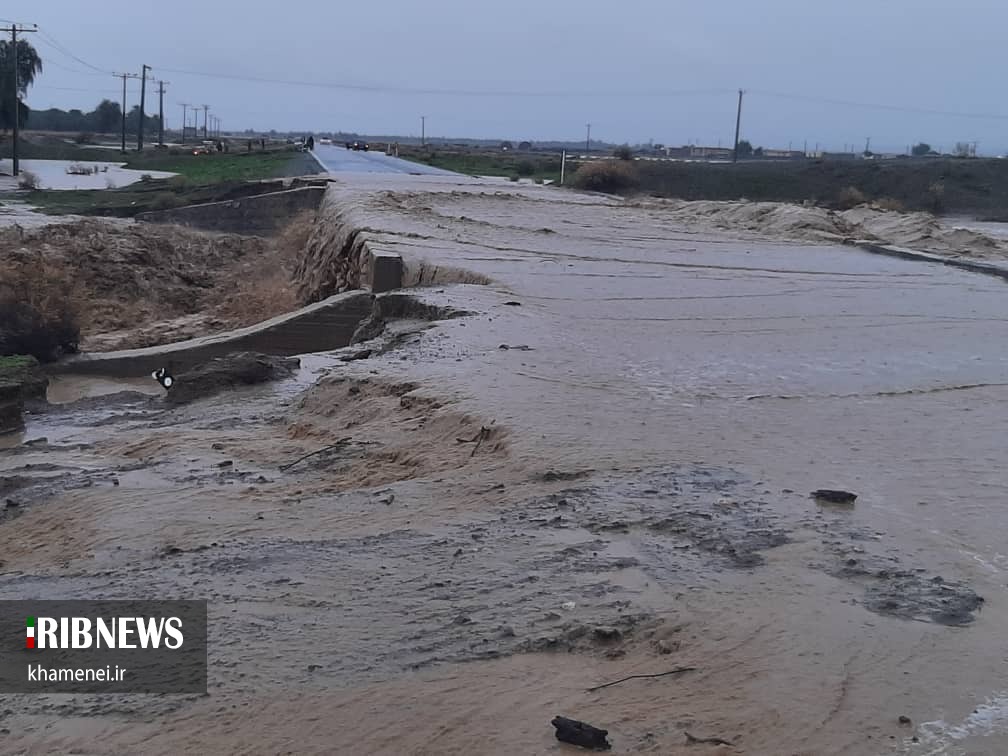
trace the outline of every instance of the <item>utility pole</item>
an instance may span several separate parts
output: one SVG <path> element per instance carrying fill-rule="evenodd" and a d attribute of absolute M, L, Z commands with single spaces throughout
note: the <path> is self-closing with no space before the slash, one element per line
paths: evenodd
<path fill-rule="evenodd" d="M 126 154 L 126 108 L 127 104 L 126 95 L 126 83 L 127 79 L 135 79 L 140 77 L 135 74 L 122 73 L 113 75 L 117 78 L 122 78 L 123 92 L 122 96 L 121 117 L 121 153 Z"/>
<path fill-rule="evenodd" d="M 164 144 L 164 86 L 169 83 L 162 80 L 158 80 L 159 88 L 159 144 L 162 148 Z"/>
<path fill-rule="evenodd" d="M 742 103 L 744 93 L 744 89 L 738 89 L 738 100 L 736 126 L 733 155 L 733 163 L 737 163 L 738 157 L 738 149 L 740 134 L 740 127 Z"/>
<path fill-rule="evenodd" d="M 585 148 L 586 156 L 590 151 L 590 138 L 591 124 L 587 122 L 586 127 L 587 130 L 586 135 L 586 150 Z"/>
<path fill-rule="evenodd" d="M 185 142 L 185 134 L 187 126 L 187 110 L 191 105 L 187 103 L 179 103 L 183 108 L 182 130 L 181 133 L 181 142 L 184 146 Z"/>
<path fill-rule="evenodd" d="M 425 122 L 426 116 L 421 116 L 421 146 L 425 146 Z"/>
<path fill-rule="evenodd" d="M 143 134 L 145 114 L 145 98 L 146 76 L 147 71 L 152 69 L 149 65 L 142 64 L 141 91 L 139 110 L 138 139 L 137 142 L 137 151 L 142 153 L 143 147 Z"/>
<path fill-rule="evenodd" d="M 12 78 L 13 88 L 12 95 L 13 105 L 12 175 L 16 178 L 19 174 L 18 142 L 19 136 L 20 104 L 20 89 L 18 65 L 18 45 L 17 36 L 18 32 L 32 33 L 37 32 L 37 25 L 32 24 L 33 28 L 28 28 L 24 25 L 20 25 L 12 22 L 10 27 L 2 27 L 0 31 L 10 32 L 12 43 Z"/>
<path fill-rule="evenodd" d="M 202 107 L 204 111 L 204 116 L 203 135 L 205 141 L 208 138 L 207 125 L 208 112 L 209 106 L 204 104 Z"/>

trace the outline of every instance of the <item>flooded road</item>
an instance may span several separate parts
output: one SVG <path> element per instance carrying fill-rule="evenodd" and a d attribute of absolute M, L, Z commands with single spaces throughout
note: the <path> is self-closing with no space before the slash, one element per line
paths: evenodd
<path fill-rule="evenodd" d="M 871 621 L 864 631 L 879 639 L 891 630 L 891 648 L 876 651 L 871 666 L 883 665 L 893 680 L 910 671 L 916 719 L 961 719 L 1006 688 L 1000 667 L 987 662 L 1002 658 L 1005 587 L 1008 477 L 1003 468 L 1004 429 L 1008 416 L 1008 322 L 1004 310 L 1005 284 L 998 279 L 871 255 L 857 250 L 717 236 L 666 222 L 659 211 L 613 207 L 605 200 L 554 203 L 529 197 L 469 196 L 449 187 L 419 196 L 376 195 L 360 212 L 363 224 L 375 225 L 375 212 L 395 206 L 401 214 L 386 221 L 375 245 L 432 264 L 454 265 L 489 276 L 500 289 L 481 293 L 482 324 L 449 322 L 440 329 L 463 360 L 409 364 L 410 374 L 459 391 L 468 403 L 513 428 L 512 455 L 552 460 L 568 469 L 646 467 L 674 461 L 717 462 L 761 482 L 781 516 L 805 521 L 817 510 L 806 494 L 816 488 L 846 488 L 860 494 L 854 511 L 831 516 L 862 528 L 884 555 L 899 556 L 936 577 L 966 582 L 988 599 L 975 624 L 965 631 L 937 630 L 920 624 Z M 850 684 L 862 689 L 848 705 L 864 716 L 887 699 L 853 676 Z M 981 748 L 1008 748 L 1003 717 L 990 719 Z M 831 653 L 808 636 L 787 641 L 798 655 Z M 789 587 L 762 594 L 780 612 L 797 599 Z M 784 562 L 792 568 L 814 561 L 804 554 Z M 812 605 L 825 598 L 815 593 L 798 592 Z M 531 351 L 501 350 L 500 344 L 529 346 Z M 917 642 L 928 651 L 906 655 Z M 458 305 L 457 292 L 443 295 Z"/>
<path fill-rule="evenodd" d="M 24 513 L 0 527 L 18 528 L 0 584 L 3 599 L 34 589 L 56 593 L 198 592 L 211 600 L 211 694 L 205 701 L 90 703 L 15 708 L 15 745 L 38 741 L 65 751 L 99 736 L 125 750 L 154 744 L 161 753 L 196 748 L 331 751 L 334 740 L 356 753 L 560 753 L 547 721 L 560 713 L 610 729 L 615 753 L 732 753 L 727 746 L 688 745 L 682 733 L 724 738 L 746 754 L 1003 753 L 1008 747 L 1008 699 L 1002 634 L 1008 608 L 1003 430 L 1008 413 L 1008 324 L 1001 304 L 1008 288 L 998 279 L 836 247 L 810 246 L 683 225 L 657 209 L 542 188 L 502 191 L 463 179 L 422 178 L 336 186 L 332 199 L 374 251 L 401 253 L 424 302 L 471 314 L 419 325 L 364 358 L 311 357 L 295 379 L 170 409 L 144 396 L 64 406 L 29 420 L 28 434 L 62 446 L 3 453 L 3 476 L 26 476 L 25 464 L 62 464 L 44 502 L 23 489 Z M 820 487 L 857 492 L 853 508 L 822 507 L 807 495 Z M 694 671 L 589 691 L 603 682 L 678 666 Z M 489 285 L 449 284 L 456 268 L 489 277 Z M 339 450 L 285 466 L 332 443 Z"/>

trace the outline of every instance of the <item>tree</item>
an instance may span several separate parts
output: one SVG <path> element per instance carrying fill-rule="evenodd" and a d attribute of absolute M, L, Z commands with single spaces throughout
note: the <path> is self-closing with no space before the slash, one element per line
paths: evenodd
<path fill-rule="evenodd" d="M 92 128 L 99 133 L 109 133 L 118 130 L 121 124 L 121 110 L 120 105 L 107 99 L 103 99 L 91 114 L 92 118 Z"/>
<path fill-rule="evenodd" d="M 929 154 L 933 151 L 931 145 L 922 142 L 914 146 L 911 151 L 913 156 L 924 156 Z"/>
<path fill-rule="evenodd" d="M 740 158 L 745 158 L 753 156 L 753 145 L 747 140 L 742 140 L 738 142 L 737 155 Z"/>
<path fill-rule="evenodd" d="M 33 46 L 23 39 L 17 42 L 18 96 L 19 101 L 17 109 L 19 126 L 24 124 L 30 111 L 22 100 L 38 74 L 42 72 L 42 61 Z M 10 41 L 0 41 L 0 127 L 5 131 L 14 127 L 15 104 L 10 94 L 13 88 L 12 75 L 12 60 L 14 49 Z"/>
<path fill-rule="evenodd" d="M 614 149 L 613 153 L 615 157 L 621 160 L 633 160 L 633 153 L 629 145 L 625 144 Z"/>
<path fill-rule="evenodd" d="M 138 130 L 140 109 L 138 104 L 127 113 L 126 122 L 126 129 L 128 134 L 133 134 Z M 146 131 L 151 132 L 158 130 L 158 116 L 145 114 L 144 123 L 144 127 Z"/>

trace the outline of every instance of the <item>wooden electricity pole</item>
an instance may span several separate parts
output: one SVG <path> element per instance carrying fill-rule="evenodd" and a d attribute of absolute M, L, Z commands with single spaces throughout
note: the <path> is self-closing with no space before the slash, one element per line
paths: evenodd
<path fill-rule="evenodd" d="M 163 147 L 164 143 L 164 86 L 169 83 L 162 80 L 158 80 L 159 88 L 159 145 Z"/>
<path fill-rule="evenodd" d="M 140 75 L 134 74 L 123 73 L 113 75 L 117 78 L 122 78 L 122 87 L 121 126 L 121 153 L 126 154 L 126 109 L 127 105 L 126 92 L 126 83 L 127 79 L 138 79 Z"/>
<path fill-rule="evenodd" d="M 740 127 L 742 103 L 744 91 L 745 90 L 739 89 L 738 94 L 738 100 L 737 115 L 734 144 L 733 157 L 733 162 L 737 162 L 738 158 L 738 149 L 740 137 Z"/>
<path fill-rule="evenodd" d="M 142 68 L 141 83 L 141 92 L 139 108 L 139 119 L 138 132 L 137 151 L 142 153 L 143 147 L 143 136 L 145 113 L 145 98 L 146 76 L 147 71 L 152 69 L 149 65 L 143 64 Z"/>
<path fill-rule="evenodd" d="M 12 175 L 16 178 L 19 174 L 18 144 L 19 134 L 20 106 L 20 91 L 18 63 L 18 45 L 17 36 L 18 32 L 32 33 L 37 32 L 37 26 L 33 24 L 33 29 L 12 22 L 10 27 L 1 27 L 0 31 L 11 32 L 12 53 L 11 51 L 12 72 L 13 130 L 12 157 Z"/>

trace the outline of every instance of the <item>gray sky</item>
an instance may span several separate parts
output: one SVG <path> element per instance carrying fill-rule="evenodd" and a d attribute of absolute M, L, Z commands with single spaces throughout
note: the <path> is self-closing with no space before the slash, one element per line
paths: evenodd
<path fill-rule="evenodd" d="M 996 96 L 1005 66 L 1008 5 L 990 0 L 845 0 L 724 0 L 700 3 L 671 0 L 509 0 L 491 3 L 474 0 L 385 0 L 376 3 L 321 0 L 282 2 L 180 0 L 154 5 L 134 0 L 8 0 L 1 13 L 8 19 L 37 24 L 46 33 L 29 35 L 44 59 L 45 71 L 27 97 L 30 106 L 91 109 L 102 97 L 119 98 L 117 82 L 54 48 L 51 39 L 89 65 L 108 71 L 136 71 L 145 62 L 170 84 L 165 101 L 168 125 L 177 126 L 182 116 L 178 102 L 208 103 L 227 128 L 341 130 L 419 135 L 421 114 L 427 116 L 427 135 L 531 139 L 584 138 L 586 122 L 592 122 L 592 136 L 611 141 L 729 144 L 733 136 L 737 88 L 746 88 L 742 133 L 756 145 L 842 148 L 871 136 L 873 149 L 895 151 L 921 140 L 949 149 L 955 141 L 978 141 L 981 153 L 1008 152 L 1008 107 Z M 363 89 L 285 85 L 198 76 L 183 71 L 371 87 Z M 920 111 L 999 115 L 1003 118 L 971 118 Z M 889 105 L 891 109 L 836 104 L 824 100 Z M 148 108 L 156 112 L 157 98 L 148 94 Z"/>

